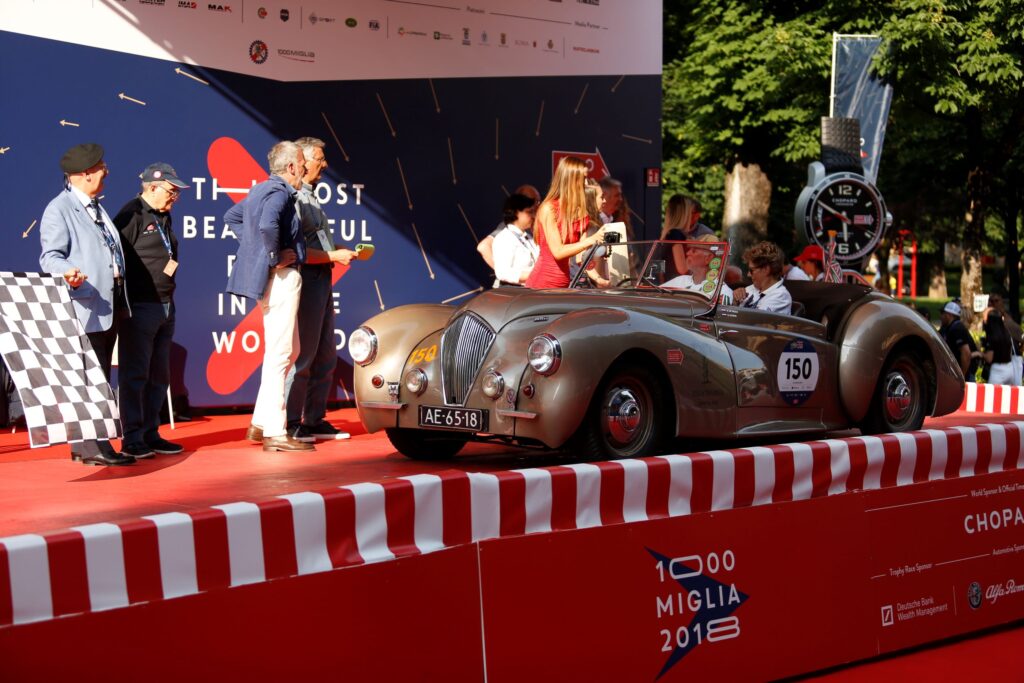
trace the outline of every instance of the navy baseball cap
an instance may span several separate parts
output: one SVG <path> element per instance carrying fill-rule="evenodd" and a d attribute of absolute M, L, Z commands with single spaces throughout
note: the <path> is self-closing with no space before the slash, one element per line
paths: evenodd
<path fill-rule="evenodd" d="M 165 181 L 178 188 L 186 188 L 191 187 L 178 178 L 174 168 L 168 164 L 161 162 L 156 162 L 146 167 L 140 176 L 143 182 L 148 182 Z"/>

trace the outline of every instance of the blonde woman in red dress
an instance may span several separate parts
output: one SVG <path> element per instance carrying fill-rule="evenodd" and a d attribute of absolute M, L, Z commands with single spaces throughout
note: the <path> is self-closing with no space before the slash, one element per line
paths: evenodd
<path fill-rule="evenodd" d="M 556 168 L 549 191 L 538 209 L 534 231 L 536 240 L 540 248 L 540 256 L 531 274 L 525 283 L 526 287 L 537 289 L 564 288 L 569 285 L 569 264 L 571 258 L 597 244 L 603 243 L 604 227 L 588 237 L 584 234 L 590 219 L 587 209 L 584 188 L 588 170 L 585 162 L 577 157 L 568 156 L 562 158 Z"/>

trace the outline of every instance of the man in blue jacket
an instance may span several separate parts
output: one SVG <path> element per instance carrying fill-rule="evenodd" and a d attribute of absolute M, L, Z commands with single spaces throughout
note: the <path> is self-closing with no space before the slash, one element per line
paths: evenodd
<path fill-rule="evenodd" d="M 98 199 L 109 171 L 103 159 L 104 151 L 100 144 L 88 143 L 70 148 L 61 159 L 60 165 L 65 177 L 64 190 L 48 204 L 41 219 L 40 228 L 41 253 L 39 261 L 42 271 L 62 276 L 69 286 L 73 308 L 109 382 L 112 356 L 120 319 L 129 314 L 125 291 L 125 260 L 118 232 L 106 211 L 100 205 Z M 87 440 L 71 444 L 72 459 L 91 465 L 125 465 L 135 463 L 135 458 L 117 453 L 107 440 Z"/>
<path fill-rule="evenodd" d="M 301 236 L 301 225 L 295 209 L 296 191 L 301 187 L 306 168 L 302 148 L 291 141 L 282 141 L 273 146 L 268 155 L 270 178 L 252 188 L 246 198 L 228 211 L 223 218 L 239 238 L 240 244 L 228 281 L 227 291 L 259 302 L 263 313 L 264 335 L 264 351 L 260 386 L 247 439 L 262 442 L 264 451 L 311 451 L 315 446 L 294 439 L 287 434 L 285 380 L 299 352 L 297 317 L 302 281 L 298 268 L 305 261 L 305 243 Z"/>

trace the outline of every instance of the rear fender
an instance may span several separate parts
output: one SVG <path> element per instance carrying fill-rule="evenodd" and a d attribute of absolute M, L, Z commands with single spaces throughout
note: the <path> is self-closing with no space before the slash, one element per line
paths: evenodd
<path fill-rule="evenodd" d="M 928 414 L 937 416 L 955 411 L 963 401 L 963 377 L 948 347 L 928 321 L 910 308 L 878 295 L 869 295 L 864 302 L 851 311 L 840 334 L 839 389 L 843 407 L 852 422 L 861 422 L 867 413 L 885 361 L 898 347 L 909 350 L 923 362 L 931 364 L 935 368 L 934 377 L 928 376 L 930 390 Z"/>

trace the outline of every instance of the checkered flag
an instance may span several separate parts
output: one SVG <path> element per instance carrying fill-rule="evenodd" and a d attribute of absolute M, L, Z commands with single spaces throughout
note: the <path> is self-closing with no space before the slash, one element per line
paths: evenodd
<path fill-rule="evenodd" d="M 21 397 L 32 448 L 65 442 L 117 438 L 120 434 L 119 416 L 114 396 L 96 356 L 75 313 L 63 277 L 48 274 L 0 272 L 0 350 Z"/>

